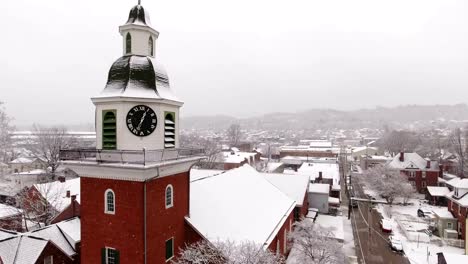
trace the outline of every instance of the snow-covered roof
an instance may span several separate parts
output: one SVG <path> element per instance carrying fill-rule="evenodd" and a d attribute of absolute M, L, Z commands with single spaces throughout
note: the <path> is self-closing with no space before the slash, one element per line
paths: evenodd
<path fill-rule="evenodd" d="M 432 210 L 439 218 L 450 218 L 450 219 L 454 218 L 451 212 L 447 210 L 449 209 L 445 207 L 441 208 L 433 207 Z"/>
<path fill-rule="evenodd" d="M 324 228 L 330 229 L 332 234 L 335 238 L 340 240 L 344 240 L 344 234 L 343 217 L 339 216 L 337 216 L 325 215 L 319 214 L 315 220 L 315 224 L 317 224 Z"/>
<path fill-rule="evenodd" d="M 339 184 L 340 177 L 339 172 L 339 168 L 338 164 L 334 163 L 310 163 L 306 162 L 301 165 L 301 166 L 296 173 L 310 176 L 310 180 L 314 180 L 319 177 L 319 173 L 321 172 L 322 174 L 322 178 L 325 179 L 333 179 L 333 183 L 331 184 L 335 185 Z"/>
<path fill-rule="evenodd" d="M 444 196 L 449 193 L 450 193 L 450 191 L 447 187 L 431 186 L 427 186 L 427 189 L 430 195 L 435 197 L 438 196 Z"/>
<path fill-rule="evenodd" d="M 208 177 L 219 174 L 223 172 L 223 170 L 218 170 L 200 169 L 191 169 L 190 172 L 190 181 L 192 181 L 207 177 Z"/>
<path fill-rule="evenodd" d="M 60 222 L 56 224 L 59 229 L 61 230 L 65 237 L 75 250 L 76 243 L 80 242 L 81 240 L 81 225 L 80 218 L 76 217 L 71 219 L 70 219 Z"/>
<path fill-rule="evenodd" d="M 438 163 L 435 161 L 431 161 L 430 164 L 430 168 L 426 168 L 427 164 L 427 160 L 423 158 L 418 154 L 413 152 L 414 153 L 404 153 L 403 157 L 403 161 L 400 161 L 400 159 L 401 153 L 399 153 L 389 162 L 387 166 L 394 169 L 403 170 L 408 169 L 431 170 L 438 170 Z"/>
<path fill-rule="evenodd" d="M 181 102 L 170 89 L 168 77 L 162 66 L 154 58 L 147 56 L 127 55 L 118 59 L 111 67 L 105 89 L 99 95 L 92 98 L 92 99 L 107 98 L 112 97 L 165 99 L 181 103 Z"/>
<path fill-rule="evenodd" d="M 71 245 L 70 241 L 68 240 L 63 232 L 56 223 L 43 228 L 28 233 L 32 236 L 39 237 L 51 241 L 65 253 L 69 256 L 72 256 L 76 254 L 75 250 Z"/>
<path fill-rule="evenodd" d="M 281 162 L 268 162 L 266 171 L 269 172 L 273 172 L 282 166 L 283 166 L 283 163 Z"/>
<path fill-rule="evenodd" d="M 237 243 L 245 241 L 251 241 L 266 249 L 296 205 L 294 201 L 269 182 L 253 168 L 247 165 L 213 176 L 191 181 L 190 188 L 190 216 L 185 219 L 203 236 L 211 242 L 224 241 L 228 240 Z"/>
<path fill-rule="evenodd" d="M 33 162 L 35 160 L 28 158 L 24 157 L 20 157 L 15 159 L 10 162 L 12 164 L 28 164 Z"/>
<path fill-rule="evenodd" d="M 310 184 L 309 185 L 309 193 L 314 193 L 329 194 L 330 186 L 329 184 L 312 183 Z"/>
<path fill-rule="evenodd" d="M 47 183 L 39 184 L 35 184 L 34 186 L 41 194 L 56 210 L 60 212 L 66 208 L 71 202 L 71 198 L 67 196 L 67 191 L 70 191 L 70 196 L 76 195 L 76 201 L 80 204 L 80 178 L 73 179 L 67 180 L 64 182 L 56 181 Z"/>
<path fill-rule="evenodd" d="M 16 236 L 18 233 L 13 231 L 2 229 L 0 229 L 0 240 L 2 240 Z"/>
<path fill-rule="evenodd" d="M 456 203 L 464 207 L 468 207 L 468 195 L 464 195 L 462 198 L 458 199 L 453 198 L 454 194 L 454 191 L 453 191 L 449 193 L 448 193 L 445 197 L 449 198 L 451 201 Z"/>
<path fill-rule="evenodd" d="M 263 176 L 272 184 L 292 199 L 296 201 L 297 206 L 302 206 L 309 183 L 309 177 L 305 175 L 290 175 L 270 173 L 262 173 Z"/>
<path fill-rule="evenodd" d="M 20 214 L 21 214 L 22 211 L 19 209 L 12 206 L 7 205 L 5 204 L 1 204 L 0 202 L 0 219 L 9 217 L 14 216 Z"/>
<path fill-rule="evenodd" d="M 241 163 L 245 160 L 247 159 L 248 160 L 256 155 L 258 153 L 252 152 L 241 152 L 229 151 L 225 151 L 227 152 L 223 152 L 224 162 L 229 163 Z"/>
<path fill-rule="evenodd" d="M 340 202 L 339 198 L 331 197 L 330 198 L 329 196 L 328 201 L 329 204 L 338 205 L 340 204 Z"/>
<path fill-rule="evenodd" d="M 462 178 L 455 178 L 451 180 L 446 182 L 446 184 L 450 185 L 456 188 L 468 189 L 468 179 L 466 178 L 460 179 Z"/>
<path fill-rule="evenodd" d="M 378 149 L 374 147 L 373 147 L 359 146 L 361 147 L 356 147 L 352 148 L 353 153 L 364 151 L 368 150 L 366 151 L 370 152 L 367 154 L 370 154 L 375 153 Z"/>
<path fill-rule="evenodd" d="M 15 173 L 15 175 L 22 175 L 24 176 L 28 175 L 32 176 L 36 175 L 45 174 L 46 172 L 45 170 L 41 169 L 34 169 L 34 170 L 23 172 Z"/>
<path fill-rule="evenodd" d="M 48 241 L 44 239 L 35 237 L 33 236 L 22 235 L 13 237 L 0 241 L 0 255 L 4 263 L 12 264 L 16 264 L 35 263 L 43 251 L 46 246 Z"/>
<path fill-rule="evenodd" d="M 447 253 L 443 252 L 443 254 L 445 261 L 446 264 L 455 264 L 468 263 L 468 255 L 454 254 Z"/>

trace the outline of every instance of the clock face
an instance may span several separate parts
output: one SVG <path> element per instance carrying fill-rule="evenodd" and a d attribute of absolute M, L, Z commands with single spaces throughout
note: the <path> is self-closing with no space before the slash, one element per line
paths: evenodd
<path fill-rule="evenodd" d="M 145 105 L 137 105 L 132 108 L 128 113 L 126 118 L 126 122 L 127 126 L 131 133 L 137 136 L 141 137 L 150 135 L 156 128 L 157 124 L 157 117 L 154 111 L 149 107 Z"/>

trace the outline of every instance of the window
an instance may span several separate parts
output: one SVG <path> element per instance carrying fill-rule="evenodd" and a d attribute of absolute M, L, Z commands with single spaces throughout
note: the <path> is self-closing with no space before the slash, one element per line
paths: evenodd
<path fill-rule="evenodd" d="M 53 264 L 53 256 L 48 256 L 44 258 L 44 264 Z"/>
<path fill-rule="evenodd" d="M 426 178 L 426 172 L 424 170 L 422 173 L 422 178 Z"/>
<path fill-rule="evenodd" d="M 299 221 L 300 219 L 300 213 L 299 208 L 296 207 L 294 210 L 294 219 L 295 221 Z"/>
<path fill-rule="evenodd" d="M 450 222 L 448 222 L 447 225 L 447 229 L 453 229 L 453 224 Z"/>
<path fill-rule="evenodd" d="M 287 250 L 287 230 L 285 230 L 284 235 L 284 248 L 283 246 L 284 250 L 284 254 L 286 254 Z"/>
<path fill-rule="evenodd" d="M 109 189 L 105 191 L 105 213 L 110 214 L 115 214 L 115 195 L 113 191 Z"/>
<path fill-rule="evenodd" d="M 414 178 L 416 173 L 414 172 L 416 171 L 410 171 L 409 170 L 408 175 L 410 178 Z"/>
<path fill-rule="evenodd" d="M 174 240 L 175 239 L 171 238 L 165 242 L 166 252 L 165 257 L 166 255 L 166 262 L 171 259 L 173 258 L 174 254 L 174 249 L 173 251 L 174 245 Z"/>
<path fill-rule="evenodd" d="M 276 254 L 279 255 L 280 253 L 280 241 L 281 240 L 277 239 L 277 245 Z"/>
<path fill-rule="evenodd" d="M 115 110 L 104 110 L 103 113 L 102 135 L 102 149 L 104 149 L 109 150 L 116 149 L 117 145 L 116 134 L 116 117 Z"/>
<path fill-rule="evenodd" d="M 101 250 L 101 263 L 104 264 L 119 264 L 120 260 L 120 256 L 119 251 L 113 248 L 110 248 L 106 247 Z"/>
<path fill-rule="evenodd" d="M 166 188 L 165 195 L 165 202 L 166 208 L 170 208 L 173 207 L 173 189 L 172 185 L 168 185 Z"/>
<path fill-rule="evenodd" d="M 422 181 L 422 188 L 426 188 L 427 184 L 426 185 L 426 181 Z"/>
<path fill-rule="evenodd" d="M 126 54 L 130 54 L 132 52 L 131 45 L 132 44 L 131 37 L 130 33 L 127 33 L 126 38 Z"/>
<path fill-rule="evenodd" d="M 164 125 L 165 129 L 164 136 L 164 147 L 167 148 L 175 148 L 175 113 L 171 112 L 166 112 L 165 115 L 165 121 Z"/>
<path fill-rule="evenodd" d="M 152 36 L 150 36 L 148 42 L 148 53 L 150 56 L 154 56 L 154 45 Z"/>

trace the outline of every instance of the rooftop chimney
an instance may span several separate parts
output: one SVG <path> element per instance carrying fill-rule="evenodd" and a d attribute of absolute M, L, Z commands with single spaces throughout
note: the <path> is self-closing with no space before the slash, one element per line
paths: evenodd
<path fill-rule="evenodd" d="M 70 190 L 67 190 L 66 193 L 66 197 L 69 198 L 70 198 Z M 75 198 L 76 198 L 76 197 L 75 196 Z"/>
<path fill-rule="evenodd" d="M 319 174 L 318 179 L 319 183 L 322 182 L 322 171 L 319 171 Z"/>
<path fill-rule="evenodd" d="M 63 182 L 61 183 L 65 182 L 65 177 L 63 176 L 59 176 L 58 178 L 59 182 Z"/>
<path fill-rule="evenodd" d="M 76 211 L 75 204 L 76 199 L 76 195 L 71 195 L 71 201 L 72 213 L 72 217 L 74 217 L 78 214 L 74 211 Z"/>
<path fill-rule="evenodd" d="M 431 161 L 429 160 L 427 160 L 426 168 L 428 169 L 431 168 Z"/>
<path fill-rule="evenodd" d="M 400 162 L 404 162 L 404 152 L 400 152 L 400 157 L 399 158 Z"/>

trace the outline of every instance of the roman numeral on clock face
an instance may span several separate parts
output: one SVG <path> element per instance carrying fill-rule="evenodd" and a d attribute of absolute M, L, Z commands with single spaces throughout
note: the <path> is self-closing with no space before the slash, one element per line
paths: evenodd
<path fill-rule="evenodd" d="M 142 137 L 147 136 L 153 133 L 157 126 L 157 116 L 153 109 L 148 106 L 144 105 L 136 105 L 129 110 L 126 117 L 126 123 L 128 128 L 130 132 L 136 136 Z"/>

